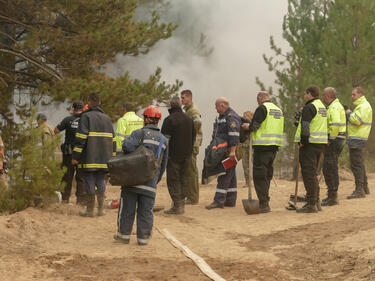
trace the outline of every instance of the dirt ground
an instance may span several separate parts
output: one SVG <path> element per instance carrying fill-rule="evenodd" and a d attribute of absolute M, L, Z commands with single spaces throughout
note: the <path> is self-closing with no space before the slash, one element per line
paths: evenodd
<path fill-rule="evenodd" d="M 247 190 L 242 188 L 243 182 L 239 182 L 239 193 L 236 208 L 217 209 L 208 211 L 203 207 L 211 202 L 215 191 L 215 183 L 201 187 L 200 203 L 195 206 L 187 206 L 184 215 L 168 216 L 161 212 L 155 213 L 155 226 L 161 229 L 166 229 L 180 241 L 201 257 L 220 275 L 227 280 L 375 280 L 375 212 L 375 189 L 364 199 L 348 200 L 344 199 L 353 190 L 353 180 L 350 173 L 343 173 L 339 197 L 341 205 L 325 208 L 319 214 L 297 214 L 284 208 L 288 199 L 294 188 L 294 182 L 279 180 L 271 184 L 271 213 L 248 216 L 244 213 L 240 199 L 247 198 Z M 193 263 L 174 247 L 155 229 L 149 246 L 140 247 L 136 243 L 136 238 L 133 232 L 130 244 L 126 245 L 114 242 L 113 235 L 116 230 L 116 222 L 117 210 L 108 210 L 105 217 L 83 218 L 78 216 L 79 207 L 72 204 L 57 204 L 45 209 L 31 208 L 12 215 L 0 216 L 0 280 L 98 280 L 208 280 Z M 168 207 L 171 202 L 164 182 L 158 187 L 157 204 Z M 119 196 L 119 188 L 109 186 L 107 198 L 115 198 Z M 369 175 L 370 190 L 375 184 L 375 175 Z M 325 185 L 321 184 L 323 197 L 325 193 Z"/>

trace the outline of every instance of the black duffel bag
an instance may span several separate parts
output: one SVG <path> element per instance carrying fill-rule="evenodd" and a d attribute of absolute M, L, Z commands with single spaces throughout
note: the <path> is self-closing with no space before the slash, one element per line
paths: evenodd
<path fill-rule="evenodd" d="M 143 144 L 144 132 L 142 129 L 142 137 L 140 146 L 134 151 L 128 154 L 122 154 L 114 158 L 110 159 L 108 163 L 107 163 L 110 176 L 110 181 L 111 185 L 122 186 L 131 186 L 142 185 L 153 179 L 155 177 L 158 167 L 158 162 L 154 152 L 147 148 Z"/>

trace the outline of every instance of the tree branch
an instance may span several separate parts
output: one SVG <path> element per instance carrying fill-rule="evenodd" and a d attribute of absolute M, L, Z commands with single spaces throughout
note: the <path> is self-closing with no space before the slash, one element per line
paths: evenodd
<path fill-rule="evenodd" d="M 29 27 L 29 26 L 19 21 L 14 19 L 1 14 L 0 13 L 0 18 L 5 20 L 11 23 L 17 24 L 25 27 Z"/>
<path fill-rule="evenodd" d="M 62 77 L 54 70 L 48 66 L 29 56 L 19 51 L 8 48 L 0 48 L 0 52 L 12 54 L 16 56 L 20 57 L 28 61 L 41 69 L 45 72 L 54 77 L 58 80 L 62 81 Z"/>

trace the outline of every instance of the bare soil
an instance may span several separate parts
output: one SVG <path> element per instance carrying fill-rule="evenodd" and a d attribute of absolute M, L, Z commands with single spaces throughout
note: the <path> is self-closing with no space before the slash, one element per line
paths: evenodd
<path fill-rule="evenodd" d="M 155 213 L 155 226 L 161 229 L 166 229 L 180 241 L 201 257 L 220 275 L 227 280 L 375 280 L 374 248 L 375 244 L 375 195 L 371 194 L 364 199 L 346 200 L 345 197 L 350 194 L 354 185 L 351 173 L 342 173 L 342 180 L 339 193 L 340 205 L 323 208 L 323 211 L 316 214 L 300 214 L 284 209 L 290 195 L 294 191 L 294 182 L 279 180 L 271 184 L 271 213 L 248 216 L 243 210 L 241 200 L 247 197 L 247 191 L 240 180 L 237 206 L 233 208 L 207 210 L 203 207 L 210 203 L 215 191 L 215 183 L 201 187 L 200 204 L 193 206 L 186 206 L 185 215 L 169 216 L 161 212 Z M 209 280 L 191 261 L 169 243 L 159 231 L 155 230 L 149 246 L 141 246 L 136 245 L 135 226 L 130 244 L 126 245 L 113 241 L 113 235 L 116 230 L 117 210 L 108 209 L 105 217 L 83 218 L 78 216 L 79 207 L 74 204 L 56 204 L 46 209 L 31 208 L 15 214 L 0 216 L 0 280 L 83 280 L 87 281 L 112 280 Z M 159 186 L 156 205 L 170 206 L 170 199 L 164 182 Z M 119 197 L 119 188 L 108 186 L 107 199 Z M 375 175 L 369 175 L 370 190 L 375 184 Z M 321 197 L 325 195 L 325 185 L 321 182 Z M 302 196 L 304 191 L 303 184 L 299 184 Z"/>

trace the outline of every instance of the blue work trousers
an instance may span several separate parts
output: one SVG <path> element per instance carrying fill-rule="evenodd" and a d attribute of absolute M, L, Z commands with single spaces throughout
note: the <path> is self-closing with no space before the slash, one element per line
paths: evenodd
<path fill-rule="evenodd" d="M 122 187 L 120 203 L 118 214 L 118 236 L 122 237 L 126 239 L 130 239 L 130 235 L 132 231 L 136 210 L 137 212 L 137 239 L 149 239 L 152 233 L 153 221 L 153 210 L 155 198 L 133 192 L 126 188 Z"/>
<path fill-rule="evenodd" d="M 91 195 L 95 195 L 96 192 L 100 193 L 104 193 L 106 190 L 106 184 L 105 180 L 106 172 L 100 171 L 85 171 L 84 174 L 85 181 L 86 185 L 86 189 L 87 193 Z"/>
<path fill-rule="evenodd" d="M 236 170 L 235 172 L 236 167 L 232 167 L 227 170 L 225 175 L 222 175 L 218 177 L 216 193 L 215 194 L 214 201 L 219 204 L 224 204 L 222 205 L 227 206 L 234 207 L 236 204 L 237 193 L 237 189 Z"/>

